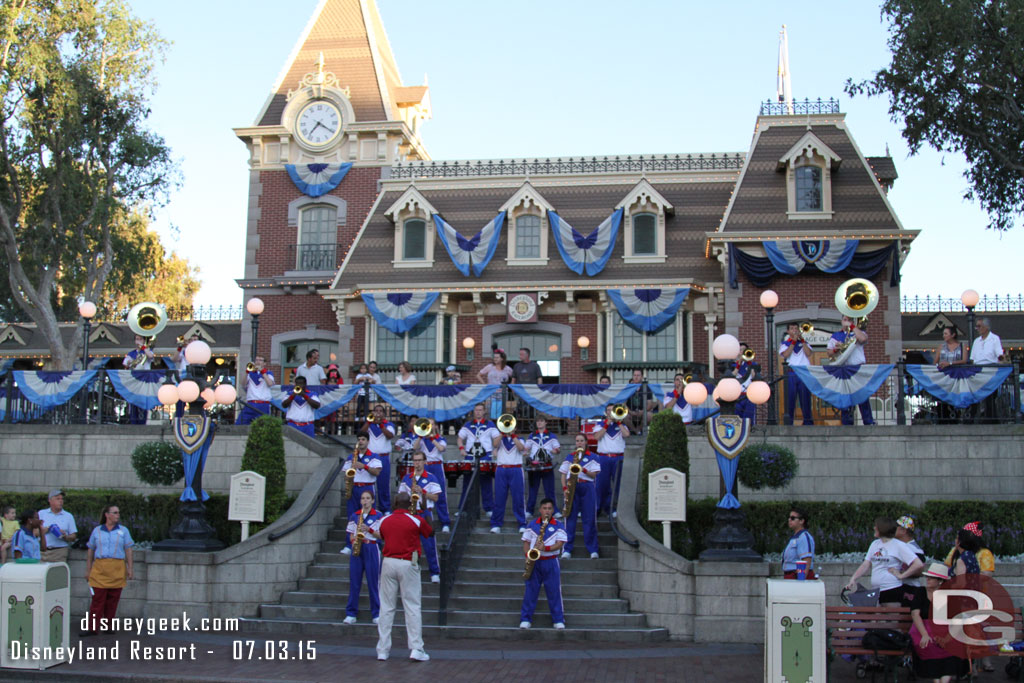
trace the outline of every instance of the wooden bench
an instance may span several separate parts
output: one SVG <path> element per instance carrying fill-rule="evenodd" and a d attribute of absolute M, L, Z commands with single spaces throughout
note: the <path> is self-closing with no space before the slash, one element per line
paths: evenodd
<path fill-rule="evenodd" d="M 884 676 L 886 680 L 898 680 L 898 665 L 901 659 L 910 653 L 910 648 L 903 650 L 871 650 L 863 647 L 862 640 L 867 631 L 873 629 L 890 629 L 908 633 L 912 624 L 910 609 L 905 607 L 863 607 L 842 606 L 838 607 L 826 607 L 826 625 L 828 637 L 828 674 L 830 678 L 832 659 L 842 655 L 867 656 L 883 656 Z"/>

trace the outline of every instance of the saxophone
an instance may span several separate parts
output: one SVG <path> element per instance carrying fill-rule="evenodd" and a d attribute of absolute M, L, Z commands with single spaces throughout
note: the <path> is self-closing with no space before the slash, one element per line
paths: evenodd
<path fill-rule="evenodd" d="M 529 580 L 533 572 L 535 564 L 540 558 L 547 526 L 550 521 L 550 517 L 545 517 L 540 524 L 540 530 L 537 538 L 533 546 L 528 552 L 523 575 L 523 579 Z"/>
<path fill-rule="evenodd" d="M 350 499 L 353 492 L 355 476 L 357 471 L 355 465 L 358 454 L 354 454 L 353 457 L 353 466 L 345 470 L 346 484 L 346 500 Z"/>
<path fill-rule="evenodd" d="M 569 469 L 569 476 L 566 489 L 564 496 L 563 517 L 567 519 L 571 510 L 576 487 L 579 476 L 582 471 L 582 467 L 579 463 L 584 452 L 584 448 L 580 448 L 575 451 L 573 461 Z"/>
<path fill-rule="evenodd" d="M 362 510 L 358 514 L 356 522 L 356 532 L 354 541 L 352 543 L 352 556 L 359 556 L 361 551 L 361 546 L 365 538 L 365 534 L 357 529 L 362 525 L 363 517 Z"/>
<path fill-rule="evenodd" d="M 419 494 L 415 492 L 419 488 L 414 479 L 413 483 L 412 492 L 410 496 L 410 509 L 413 514 L 417 514 L 420 510 L 420 502 L 421 498 Z"/>

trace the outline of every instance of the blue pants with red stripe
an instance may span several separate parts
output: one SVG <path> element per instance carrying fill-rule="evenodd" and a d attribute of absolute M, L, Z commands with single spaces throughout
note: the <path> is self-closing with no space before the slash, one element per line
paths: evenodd
<path fill-rule="evenodd" d="M 236 425 L 249 425 L 256 419 L 262 416 L 270 414 L 270 401 L 247 401 L 245 404 L 236 421 Z"/>
<path fill-rule="evenodd" d="M 593 482 L 578 480 L 575 490 L 572 509 L 565 521 L 568 540 L 563 548 L 563 552 L 571 552 L 573 547 L 578 515 L 582 515 L 584 541 L 587 551 L 595 554 L 599 549 L 596 519 L 597 506 L 595 486 Z"/>
<path fill-rule="evenodd" d="M 598 454 L 598 458 L 601 468 L 597 478 L 596 487 L 596 494 L 599 513 L 603 512 L 610 515 L 611 511 L 617 509 L 617 500 L 619 491 L 620 475 L 624 455 L 620 454 L 616 456 L 602 454 Z M 612 487 L 613 476 L 615 480 L 614 493 Z"/>
<path fill-rule="evenodd" d="M 503 467 L 499 466 L 495 473 L 493 510 L 490 524 L 492 528 L 502 526 L 504 519 L 506 498 L 511 495 L 513 515 L 521 528 L 526 526 L 523 470 L 521 466 L 513 467 Z"/>
<path fill-rule="evenodd" d="M 478 476 L 480 480 L 481 504 L 482 509 L 487 512 L 493 512 L 494 502 L 494 474 L 480 472 Z M 467 494 L 469 483 L 471 478 L 471 474 L 466 474 L 463 479 L 463 483 L 462 492 L 460 498 L 460 508 Z"/>
<path fill-rule="evenodd" d="M 425 468 L 427 472 L 434 475 L 438 480 L 441 486 L 441 492 L 437 501 L 435 501 L 435 510 L 439 521 L 444 526 L 450 526 L 450 518 L 446 493 L 448 486 L 447 480 L 445 475 L 443 462 L 435 462 L 426 464 Z"/>
<path fill-rule="evenodd" d="M 529 487 L 529 491 L 527 503 L 527 515 L 533 515 L 541 484 L 543 484 L 545 497 L 556 501 L 555 494 L 554 469 L 528 472 Z"/>
<path fill-rule="evenodd" d="M 382 462 L 382 467 L 376 481 L 377 491 L 377 495 L 375 507 L 384 512 L 391 512 L 390 495 L 390 479 L 392 473 L 389 454 L 373 453 Z"/>
<path fill-rule="evenodd" d="M 430 537 L 420 539 L 423 553 L 427 560 L 429 569 L 432 576 L 440 574 L 439 561 L 436 546 L 436 536 L 432 533 Z M 431 510 L 421 510 L 420 516 L 432 525 L 432 519 L 433 515 Z"/>
<path fill-rule="evenodd" d="M 315 425 L 311 422 L 306 424 L 300 425 L 290 420 L 286 423 L 291 427 L 311 437 L 315 438 Z"/>
<path fill-rule="evenodd" d="M 560 569 L 558 556 L 550 559 L 541 559 L 535 563 L 532 575 L 525 582 L 525 588 L 521 611 L 521 621 L 531 622 L 535 611 L 541 585 L 544 587 L 551 616 L 553 623 L 564 623 L 564 616 L 560 583 Z"/>
<path fill-rule="evenodd" d="M 365 574 L 372 618 L 378 618 L 380 610 L 379 585 L 381 561 L 380 551 L 377 543 L 364 543 L 361 547 L 359 556 L 350 555 L 350 588 L 348 601 L 346 607 L 346 617 L 356 617 L 358 613 L 359 596 L 361 591 L 363 576 Z"/>

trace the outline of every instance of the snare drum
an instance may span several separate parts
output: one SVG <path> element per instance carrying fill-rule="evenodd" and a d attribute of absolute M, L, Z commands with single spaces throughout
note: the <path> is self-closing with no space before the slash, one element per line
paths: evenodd
<path fill-rule="evenodd" d="M 461 462 L 457 463 L 459 472 L 464 474 L 468 474 L 472 472 L 473 468 L 473 462 L 469 460 L 466 460 Z"/>
<path fill-rule="evenodd" d="M 455 485 L 460 475 L 463 463 L 458 461 L 448 461 L 443 463 L 443 468 L 446 479 L 447 486 L 451 487 Z"/>
<path fill-rule="evenodd" d="M 493 474 L 496 469 L 494 461 L 481 461 L 479 469 L 481 474 Z"/>

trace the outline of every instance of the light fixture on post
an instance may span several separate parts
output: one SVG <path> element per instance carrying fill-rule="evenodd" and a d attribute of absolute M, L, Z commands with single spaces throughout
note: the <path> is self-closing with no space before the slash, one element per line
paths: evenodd
<path fill-rule="evenodd" d="M 85 371 L 89 370 L 88 354 L 91 320 L 96 314 L 97 310 L 96 305 L 90 301 L 84 301 L 79 304 L 78 310 L 83 319 L 83 359 L 82 370 Z M 83 424 L 88 422 L 88 384 L 82 389 L 81 408 L 81 415 Z"/>
<path fill-rule="evenodd" d="M 967 310 L 968 314 L 968 324 L 967 337 L 969 341 L 973 342 L 975 332 L 974 328 L 975 320 L 974 308 L 978 305 L 980 298 L 978 292 L 972 289 L 966 289 L 961 296 L 961 301 Z"/>
<path fill-rule="evenodd" d="M 589 353 L 590 339 L 586 336 L 580 336 L 577 340 L 577 344 L 580 349 L 580 360 L 589 360 Z"/>
<path fill-rule="evenodd" d="M 468 362 L 473 362 L 475 358 L 474 350 L 475 346 L 475 339 L 471 337 L 467 337 L 463 339 L 462 344 L 466 352 L 466 358 Z"/>
<path fill-rule="evenodd" d="M 258 318 L 264 310 L 264 303 L 261 299 L 253 297 L 246 304 L 246 310 L 252 317 L 251 323 L 252 335 L 250 361 L 254 361 L 257 351 Z"/>
<path fill-rule="evenodd" d="M 760 303 L 765 311 L 767 351 L 768 381 L 769 387 L 775 382 L 775 366 L 777 362 L 777 355 L 774 342 L 774 311 L 779 302 L 779 295 L 774 291 L 769 289 L 760 294 Z M 773 392 L 769 400 L 766 423 L 770 426 L 778 424 L 775 400 Z"/>

